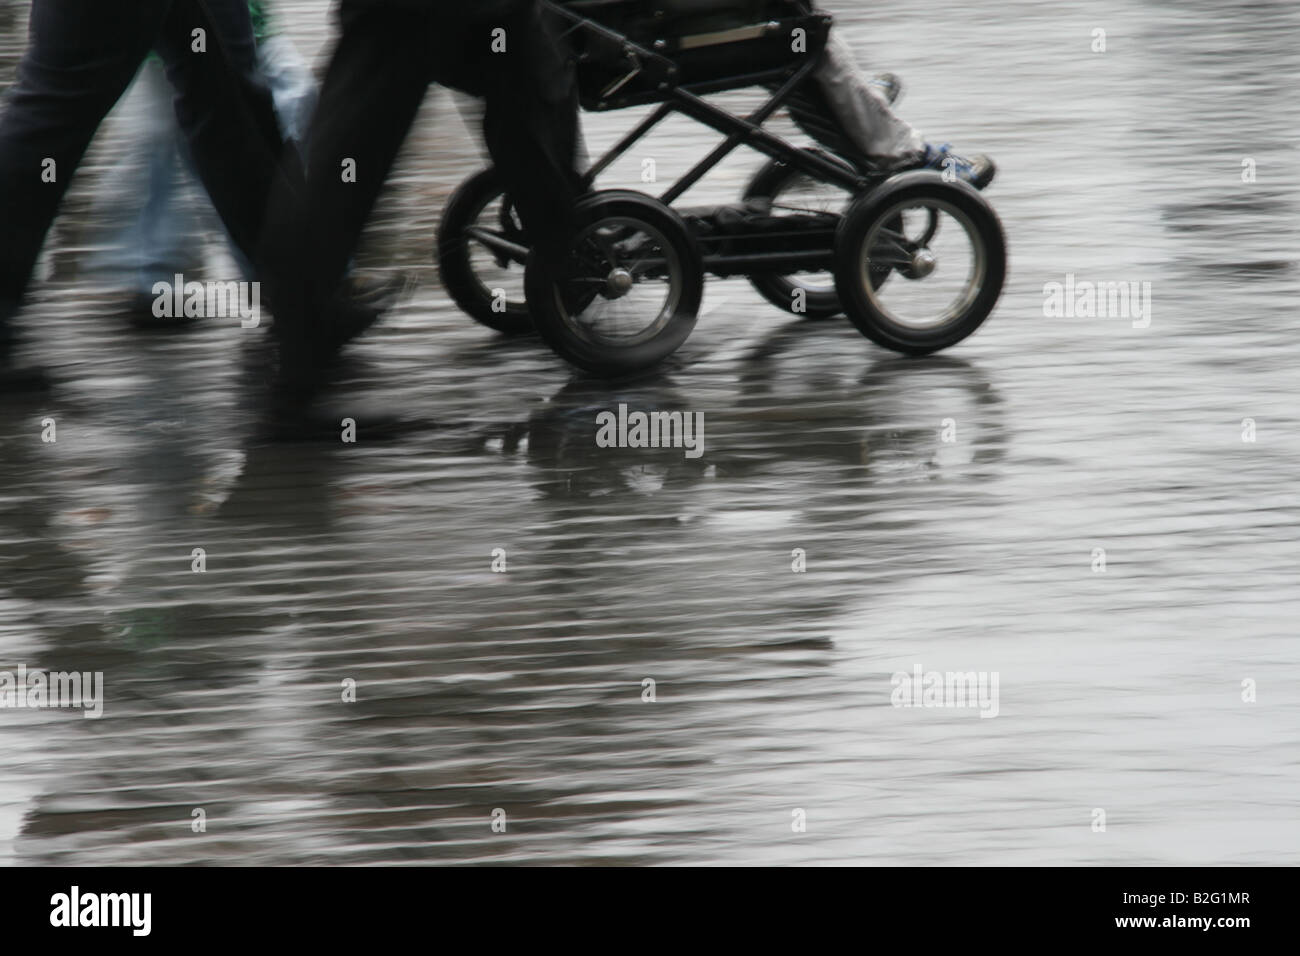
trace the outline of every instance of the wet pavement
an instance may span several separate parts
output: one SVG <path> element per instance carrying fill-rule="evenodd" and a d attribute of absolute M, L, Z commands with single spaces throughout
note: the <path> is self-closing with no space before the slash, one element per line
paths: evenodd
<path fill-rule="evenodd" d="M 842 320 L 803 322 L 781 315 L 740 281 L 711 281 L 697 332 L 663 372 L 623 385 L 584 381 L 534 341 L 503 341 L 455 312 L 429 257 L 441 205 L 480 156 L 446 94 L 431 95 L 360 258 L 367 274 L 414 273 L 418 290 L 353 350 L 338 403 L 386 403 L 420 424 L 400 440 L 278 446 L 254 440 L 263 332 L 217 321 L 173 334 L 125 332 L 113 288 L 81 274 L 98 180 L 124 149 L 124 124 L 105 128 L 71 197 L 26 323 L 65 385 L 43 400 L 6 400 L 0 415 L 0 666 L 104 672 L 103 718 L 62 710 L 0 710 L 0 862 L 32 864 L 572 863 L 1215 864 L 1300 862 L 1300 666 L 1297 662 L 1300 342 L 1293 317 L 1300 281 L 1295 165 L 1300 9 L 1285 3 L 1007 3 L 989 7 L 925 0 L 904 4 L 827 3 L 869 68 L 897 70 L 909 85 L 899 110 L 935 139 L 997 156 L 1000 177 L 988 194 L 1007 230 L 1011 268 L 1001 304 L 978 335 L 937 358 L 904 361 L 871 345 Z M 595 415 L 618 406 L 704 413 L 706 450 L 597 448 Z M 1078 280 L 1151 283 L 1150 322 L 1045 316 L 1044 283 Z M 891 707 L 894 673 L 916 669 L 998 674 L 999 710 Z M 603 184 L 637 187 L 646 154 L 666 181 L 704 153 L 717 137 L 683 120 L 614 169 Z M 312 58 L 326 35 L 325 3 L 281 3 L 282 22 Z M 689 198 L 731 200 L 762 160 L 739 153 Z M 594 150 L 618 137 L 635 113 L 586 117 Z M 211 278 L 230 267 L 214 239 Z"/>

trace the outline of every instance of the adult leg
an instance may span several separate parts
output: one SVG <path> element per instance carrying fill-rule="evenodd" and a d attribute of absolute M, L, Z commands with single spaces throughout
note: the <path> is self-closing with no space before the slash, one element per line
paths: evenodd
<path fill-rule="evenodd" d="M 243 90 L 241 94 L 249 108 L 251 120 L 263 127 L 262 137 L 275 137 L 272 152 L 292 165 L 298 161 L 292 152 L 282 153 L 283 147 L 276 144 L 287 138 L 286 125 L 276 103 L 270 79 L 263 68 L 261 53 L 255 34 L 248 0 L 201 0 L 216 30 L 221 52 L 234 74 L 232 85 Z M 183 130 L 179 137 L 183 172 L 177 178 L 179 186 L 185 186 L 195 178 L 202 179 Z M 228 245 L 243 280 L 256 280 L 256 273 L 244 248 L 232 240 Z M 274 133 L 266 122 L 265 110 L 268 101 L 271 105 L 276 124 Z M 154 325 L 150 311 L 137 318 L 137 324 Z M 269 197 L 266 184 L 261 184 L 253 188 L 263 190 L 262 208 Z M 170 217 L 178 215 L 164 204 L 160 214 Z M 192 111 L 193 107 L 183 96 L 181 103 L 183 110 Z M 154 257 L 162 260 L 170 257 L 164 248 L 163 255 Z M 180 238 L 179 229 L 165 229 Z"/>
<path fill-rule="evenodd" d="M 172 107 L 173 92 L 158 61 L 145 60 L 132 85 L 105 119 L 126 144 L 97 182 L 95 200 L 88 211 L 91 247 L 81 271 L 103 279 L 116 289 L 129 290 L 138 295 L 148 294 L 156 281 L 189 270 L 197 240 L 196 230 L 183 223 L 189 211 L 176 195 L 180 184 L 180 145 L 183 139 L 177 128 Z"/>
<path fill-rule="evenodd" d="M 340 8 L 341 32 L 325 78 L 309 136 L 306 188 L 299 193 L 278 191 L 272 202 L 266 240 L 259 265 L 271 288 L 276 331 L 281 343 L 281 375 L 287 396 L 309 396 L 320 370 L 339 342 L 338 332 L 326 323 L 328 305 L 335 296 L 363 229 L 427 90 L 430 78 L 430 38 L 435 26 L 430 12 L 345 0 Z"/>
<path fill-rule="evenodd" d="M 175 109 L 199 176 L 233 241 L 251 258 L 260 240 L 266 207 L 273 185 L 281 175 L 287 176 L 290 189 L 297 176 L 293 151 L 286 152 L 269 90 L 257 75 L 251 25 L 245 4 L 225 0 L 173 0 L 157 36 L 157 47 L 177 94 Z M 204 30 L 206 50 L 200 53 L 194 49 L 194 30 Z"/>
<path fill-rule="evenodd" d="M 128 4 L 109 4 L 99 0 L 34 0 L 29 21 L 29 44 L 0 122 L 0 210 L 4 211 L 4 227 L 0 232 L 0 357 L 12 349 L 11 318 L 26 291 L 37 256 L 67 188 L 100 122 L 128 85 L 150 47 L 170 0 L 136 0 Z"/>
<path fill-rule="evenodd" d="M 487 146 L 536 248 L 553 268 L 559 268 L 567 260 L 573 208 L 579 194 L 579 175 L 576 168 L 580 130 L 575 76 L 551 21 L 535 3 L 527 3 L 513 14 L 506 34 L 510 39 L 507 52 L 490 54 L 482 64 L 485 86 L 486 109 L 484 132 Z M 486 35 L 479 38 L 483 49 L 488 49 Z"/>

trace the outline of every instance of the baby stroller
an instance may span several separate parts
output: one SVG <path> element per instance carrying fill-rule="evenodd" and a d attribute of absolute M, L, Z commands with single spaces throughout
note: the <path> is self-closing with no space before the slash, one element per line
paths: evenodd
<path fill-rule="evenodd" d="M 745 276 L 764 297 L 787 312 L 815 317 L 844 313 L 867 338 L 888 349 L 917 356 L 947 348 L 974 333 L 996 305 L 1005 275 L 1005 243 L 998 217 L 977 190 L 935 170 L 914 170 L 890 175 L 854 153 L 812 75 L 825 48 L 833 19 L 799 0 L 543 0 L 565 25 L 576 59 L 581 106 L 589 112 L 658 105 L 593 165 L 584 178 L 586 186 L 673 112 L 687 116 L 725 135 L 725 139 L 657 198 L 632 190 L 590 191 L 577 205 L 572 267 L 558 282 L 530 253 L 526 234 L 491 168 L 477 173 L 454 191 L 439 227 L 437 254 L 444 284 L 458 305 L 477 321 L 509 335 L 535 330 L 564 359 L 594 374 L 620 375 L 652 367 L 682 346 L 695 325 L 706 275 Z M 674 208 L 682 195 L 740 145 L 769 156 L 737 204 L 700 209 Z M 703 97 L 748 86 L 767 90 L 766 102 L 746 117 L 730 113 Z M 803 149 L 763 128 L 781 107 L 819 146 Z"/>

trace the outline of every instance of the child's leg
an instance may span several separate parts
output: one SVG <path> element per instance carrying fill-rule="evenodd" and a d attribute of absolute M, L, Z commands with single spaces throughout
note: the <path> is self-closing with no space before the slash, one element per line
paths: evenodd
<path fill-rule="evenodd" d="M 925 143 L 920 133 L 894 113 L 883 96 L 872 88 L 858 68 L 852 48 L 833 33 L 829 39 L 825 55 L 814 75 L 840 123 L 843 132 L 863 155 L 877 161 L 894 162 L 917 156 L 924 151 Z"/>
<path fill-rule="evenodd" d="M 835 35 L 829 38 L 824 58 L 814 74 L 825 98 L 835 114 L 842 132 L 863 156 L 876 164 L 893 168 L 927 168 L 939 170 L 978 189 L 984 189 L 994 178 L 996 166 L 988 156 L 978 155 L 968 159 L 953 153 L 947 145 L 937 147 L 926 143 L 919 132 L 893 113 L 884 94 L 876 88 L 858 71 L 852 49 Z"/>

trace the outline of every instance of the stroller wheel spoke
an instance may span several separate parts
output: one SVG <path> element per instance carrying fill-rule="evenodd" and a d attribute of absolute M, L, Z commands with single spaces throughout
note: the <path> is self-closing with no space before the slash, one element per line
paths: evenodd
<path fill-rule="evenodd" d="M 553 348 L 572 363 L 599 374 L 620 374 L 649 367 L 665 358 L 683 342 L 694 325 L 703 285 L 703 269 L 699 254 L 681 218 L 657 201 L 638 193 L 615 191 L 587 196 L 576 210 L 578 225 L 571 275 L 557 284 L 547 278 L 535 256 L 528 266 L 529 295 L 539 331 Z"/>
<path fill-rule="evenodd" d="M 626 268 L 636 280 L 640 280 L 662 272 L 666 265 L 666 259 L 660 256 L 656 258 L 644 257 Z"/>
<path fill-rule="evenodd" d="M 454 191 L 440 222 L 435 253 L 443 284 L 458 306 L 478 322 L 501 333 L 519 335 L 533 332 L 533 324 L 525 300 L 524 269 L 529 253 L 526 237 L 515 219 L 513 205 L 504 194 L 501 182 L 494 169 L 488 168 L 473 175 Z"/>

